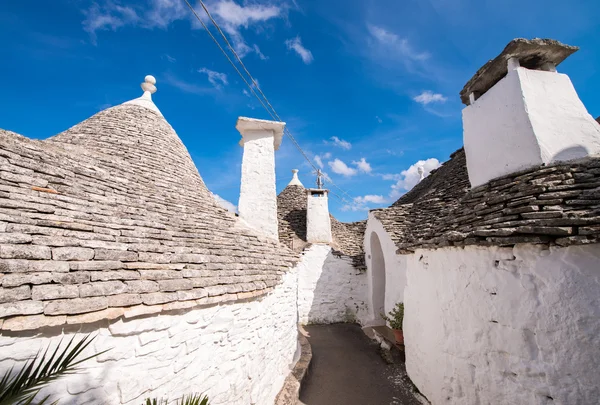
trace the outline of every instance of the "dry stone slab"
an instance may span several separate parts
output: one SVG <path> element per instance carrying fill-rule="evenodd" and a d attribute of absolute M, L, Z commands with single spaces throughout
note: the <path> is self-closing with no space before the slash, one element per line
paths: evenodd
<path fill-rule="evenodd" d="M 115 281 L 94 282 L 87 284 L 83 284 L 79 286 L 79 294 L 82 298 L 86 297 L 99 296 L 107 296 L 125 293 L 128 292 L 128 287 L 124 282 L 113 280 Z"/>
<path fill-rule="evenodd" d="M 14 273 L 10 274 L 6 274 L 0 279 L 3 287 L 15 287 L 20 286 L 26 284 L 46 284 L 52 282 L 52 273 Z"/>
<path fill-rule="evenodd" d="M 140 304 L 142 303 L 142 300 L 140 294 L 120 294 L 114 295 L 109 297 L 108 301 L 110 307 L 127 307 Z"/>
<path fill-rule="evenodd" d="M 67 318 L 65 315 L 59 316 L 46 316 L 42 314 L 38 315 L 17 316 L 6 319 L 2 325 L 2 330 L 17 331 L 38 330 L 42 328 L 58 326 L 65 324 Z"/>
<path fill-rule="evenodd" d="M 35 259 L 44 260 L 49 260 L 51 257 L 51 252 L 50 248 L 46 246 L 28 245 L 0 245 L 0 258 L 5 259 L 18 259 L 37 260 Z"/>
<path fill-rule="evenodd" d="M 90 281 L 90 272 L 77 271 L 79 272 L 63 273 L 52 273 L 52 279 L 55 283 L 64 284 L 79 284 L 86 283 Z"/>
<path fill-rule="evenodd" d="M 22 286 L 14 288 L 0 288 L 0 303 L 3 303 L 15 301 L 20 301 L 29 299 L 32 297 L 31 290 L 30 286 Z"/>
<path fill-rule="evenodd" d="M 136 280 L 134 281 L 125 281 L 125 284 L 129 287 L 129 291 L 133 293 L 159 292 L 159 286 L 156 281 L 146 280 Z"/>
<path fill-rule="evenodd" d="M 0 318 L 3 318 L 16 315 L 25 315 L 38 314 L 44 312 L 44 304 L 39 301 L 15 301 L 17 302 L 12 302 L 0 304 Z"/>
<path fill-rule="evenodd" d="M 167 292 L 158 292 L 154 293 L 149 293 L 141 295 L 142 301 L 145 305 L 151 305 L 162 304 L 164 303 L 178 300 L 178 296 L 177 293 Z"/>
<path fill-rule="evenodd" d="M 158 280 L 158 283 L 160 291 L 170 292 L 174 291 L 189 290 L 193 288 L 193 282 L 188 279 L 175 279 L 171 280 Z"/>
<path fill-rule="evenodd" d="M 71 298 L 79 298 L 79 290 L 78 286 L 74 285 L 39 285 L 33 287 L 32 292 L 32 299 L 41 301 L 45 300 L 49 300 Z"/>
<path fill-rule="evenodd" d="M 105 297 L 94 297 L 90 298 L 81 298 L 69 299 L 50 301 L 44 304 L 43 311 L 45 315 L 67 315 L 78 314 L 97 311 L 105 309 L 108 307 L 108 299 Z"/>
<path fill-rule="evenodd" d="M 52 256 L 53 260 L 70 261 L 86 261 L 94 259 L 94 253 L 95 253 L 93 249 L 78 247 L 58 247 L 52 249 Z"/>

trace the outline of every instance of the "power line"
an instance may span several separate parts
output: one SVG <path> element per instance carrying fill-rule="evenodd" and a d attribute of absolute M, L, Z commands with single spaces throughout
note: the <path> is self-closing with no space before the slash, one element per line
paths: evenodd
<path fill-rule="evenodd" d="M 198 15 L 196 11 L 188 0 L 184 0 L 187 5 L 209 35 L 247 86 L 272 118 L 278 121 L 283 121 L 281 119 L 256 81 L 248 70 L 236 51 L 230 43 L 218 24 L 214 19 L 206 6 L 202 0 L 198 0 L 203 9 L 227 45 L 229 49 L 252 82 L 252 86 L 240 71 L 204 22 Z M 316 171 L 318 169 L 302 149 L 286 125 L 284 132 L 307 161 Z M 330 184 L 337 188 L 341 193 L 345 194 L 348 198 L 353 199 L 349 194 L 330 180 Z M 254 89 L 258 90 L 263 99 L 260 98 Z M 348 203 L 345 199 L 341 200 Z M 265 105 L 265 101 L 268 106 L 269 108 Z"/>

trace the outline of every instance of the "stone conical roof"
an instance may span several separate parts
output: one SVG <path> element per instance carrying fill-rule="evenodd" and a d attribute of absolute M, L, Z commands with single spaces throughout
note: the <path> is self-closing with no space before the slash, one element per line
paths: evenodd
<path fill-rule="evenodd" d="M 5 319 L 2 328 L 7 329 L 29 325 L 75 323 L 137 313 L 154 312 L 254 297 L 266 293 L 298 259 L 292 251 L 246 227 L 235 216 L 219 206 L 207 189 L 181 140 L 160 113 L 146 99 L 144 103 L 128 103 L 105 110 L 62 133 L 45 141 L 32 140 L 0 129 L 0 224 L 2 235 L 0 242 L 0 296 L 9 297 L 7 302 L 0 303 L 0 319 Z M 40 316 L 43 320 L 11 322 L 9 317 Z"/>
<path fill-rule="evenodd" d="M 306 190 L 297 177 L 297 171 L 293 171 L 293 177 L 289 184 L 281 191 L 277 198 L 278 210 L 279 240 L 296 251 L 302 250 L 306 245 L 307 197 Z M 364 269 L 364 257 L 363 240 L 366 227 L 366 221 L 360 221 L 352 223 L 341 223 L 330 214 L 333 240 L 332 245 L 339 254 L 351 257 L 355 266 L 359 269 Z"/>
<path fill-rule="evenodd" d="M 277 198 L 279 238 L 281 242 L 295 250 L 302 249 L 306 244 L 306 220 L 307 198 L 305 188 L 299 181 L 295 171 L 292 180 L 280 193 Z"/>

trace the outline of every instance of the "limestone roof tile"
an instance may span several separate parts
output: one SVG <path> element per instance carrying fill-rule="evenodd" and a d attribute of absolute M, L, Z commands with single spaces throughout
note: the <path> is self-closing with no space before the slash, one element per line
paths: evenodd
<path fill-rule="evenodd" d="M 553 165 L 535 167 L 495 179 L 474 189 L 470 189 L 464 150 L 460 149 L 452 155 L 450 159 L 388 208 L 373 210 L 373 214 L 382 224 L 398 248 L 398 253 L 407 253 L 419 248 L 438 248 L 448 246 L 483 245 L 512 246 L 518 243 L 539 243 L 563 246 L 577 244 L 596 243 L 600 241 L 600 157 L 592 157 L 577 161 L 563 162 Z"/>

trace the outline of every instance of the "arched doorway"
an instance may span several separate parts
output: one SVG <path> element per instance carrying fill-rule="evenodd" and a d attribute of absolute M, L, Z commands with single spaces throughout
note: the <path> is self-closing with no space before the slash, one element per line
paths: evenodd
<path fill-rule="evenodd" d="M 374 325 L 381 325 L 385 324 L 384 320 L 381 318 L 381 314 L 385 313 L 385 289 L 386 285 L 385 264 L 384 256 L 379 237 L 375 232 L 372 232 L 370 238 L 371 266 L 371 278 L 370 282 L 371 288 L 371 298 L 373 321 Z"/>

